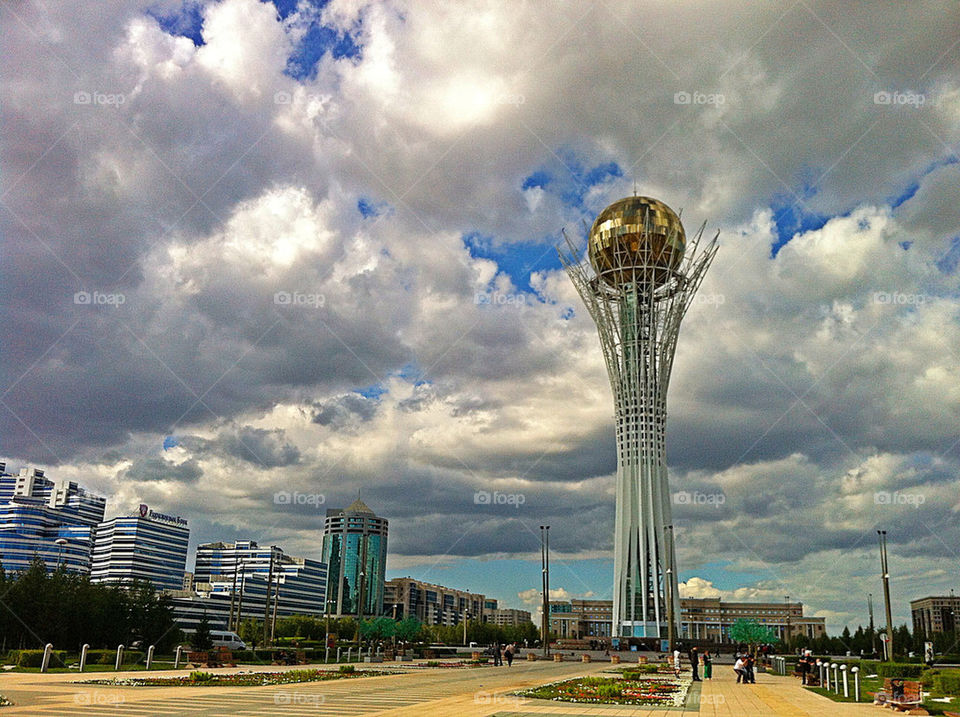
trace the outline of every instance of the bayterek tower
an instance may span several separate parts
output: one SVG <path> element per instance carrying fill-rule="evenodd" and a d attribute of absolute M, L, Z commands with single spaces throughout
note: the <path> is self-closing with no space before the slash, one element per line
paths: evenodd
<path fill-rule="evenodd" d="M 667 611 L 673 611 L 673 625 L 679 625 L 679 599 L 674 548 L 666 527 L 672 524 L 665 447 L 666 396 L 681 322 L 718 248 L 718 235 L 700 247 L 704 224 L 688 242 L 680 217 L 660 200 L 635 195 L 616 201 L 601 212 L 594 222 L 588 236 L 587 262 L 569 240 L 560 258 L 596 325 L 614 398 L 617 446 L 617 462 L 612 637 L 665 638 L 668 631 Z"/>

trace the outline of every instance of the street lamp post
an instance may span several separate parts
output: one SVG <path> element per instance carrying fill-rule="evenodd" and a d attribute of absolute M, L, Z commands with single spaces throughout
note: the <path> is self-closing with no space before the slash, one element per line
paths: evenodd
<path fill-rule="evenodd" d="M 786 615 L 785 622 L 785 632 L 786 648 L 789 652 L 790 648 L 791 629 L 790 616 L 789 595 L 784 595 Z"/>
<path fill-rule="evenodd" d="M 892 661 L 894 653 L 892 615 L 889 582 L 890 577 L 889 572 L 887 550 L 886 537 L 887 531 L 883 530 L 878 530 L 880 545 L 881 556 L 882 576 L 884 592 L 886 619 L 886 629 L 887 639 L 885 643 L 885 653 L 887 661 Z"/>
<path fill-rule="evenodd" d="M 673 546 L 673 526 L 669 525 L 664 528 L 664 543 L 666 551 L 666 566 L 665 575 L 666 583 L 664 587 L 667 617 L 668 639 L 668 651 L 672 655 L 675 649 L 676 633 L 675 618 L 674 592 L 673 587 L 675 578 L 672 559 L 674 551 Z"/>
<path fill-rule="evenodd" d="M 63 547 L 69 542 L 63 538 L 57 538 L 54 542 L 58 547 L 58 552 L 57 569 L 59 570 L 62 565 L 62 557 Z"/>
<path fill-rule="evenodd" d="M 545 657 L 549 656 L 549 552 L 549 525 L 541 525 L 541 551 L 542 585 L 543 597 L 541 629 L 542 630 L 543 652 Z"/>

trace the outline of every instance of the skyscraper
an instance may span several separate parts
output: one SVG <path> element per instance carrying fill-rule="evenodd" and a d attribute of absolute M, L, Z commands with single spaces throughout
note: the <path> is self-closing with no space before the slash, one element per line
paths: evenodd
<path fill-rule="evenodd" d="M 91 580 L 95 582 L 122 584 L 137 580 L 149 581 L 157 589 L 181 589 L 183 582 L 189 537 L 189 530 L 186 520 L 178 516 L 171 516 L 152 510 L 146 505 L 141 505 L 137 515 L 116 517 L 102 523 L 97 528 L 92 557 Z"/>
<path fill-rule="evenodd" d="M 612 635 L 619 637 L 665 637 L 679 621 L 679 599 L 672 534 L 665 443 L 666 396 L 681 321 L 717 249 L 717 236 L 700 252 L 699 243 L 705 225 L 700 227 L 689 248 L 680 217 L 662 202 L 648 197 L 636 196 L 618 200 L 603 210 L 595 220 L 588 235 L 587 262 L 571 242 L 561 254 L 562 262 L 597 327 L 615 403 L 617 446 L 617 467 Z"/>
<path fill-rule="evenodd" d="M 385 571 L 387 548 L 388 520 L 376 516 L 359 498 L 345 509 L 330 509 L 326 511 L 323 541 L 323 560 L 328 566 L 328 579 L 327 596 L 330 614 L 363 616 L 380 615 L 383 608 Z"/>
<path fill-rule="evenodd" d="M 17 476 L 6 473 L 4 464 L 0 462 L 0 562 L 7 573 L 25 571 L 36 557 L 43 561 L 50 573 L 60 565 L 68 572 L 85 574 L 90 572 L 91 554 L 96 526 L 103 520 L 106 498 L 89 493 L 74 482 L 62 481 L 55 482 L 46 478 L 43 470 L 23 467 Z"/>

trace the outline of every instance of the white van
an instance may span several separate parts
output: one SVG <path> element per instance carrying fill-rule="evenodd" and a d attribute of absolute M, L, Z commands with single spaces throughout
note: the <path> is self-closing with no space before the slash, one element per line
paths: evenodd
<path fill-rule="evenodd" d="M 231 650 L 247 650 L 246 645 L 236 633 L 231 631 L 210 630 L 213 647 L 226 647 Z"/>

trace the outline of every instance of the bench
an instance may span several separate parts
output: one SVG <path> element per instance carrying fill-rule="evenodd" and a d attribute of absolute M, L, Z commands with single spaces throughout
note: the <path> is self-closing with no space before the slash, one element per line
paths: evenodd
<path fill-rule="evenodd" d="M 866 693 L 874 697 L 874 704 L 887 706 L 916 715 L 928 714 L 921 706 L 922 698 L 921 683 L 917 681 L 910 681 L 899 678 L 885 678 L 883 690 L 873 693 Z"/>

